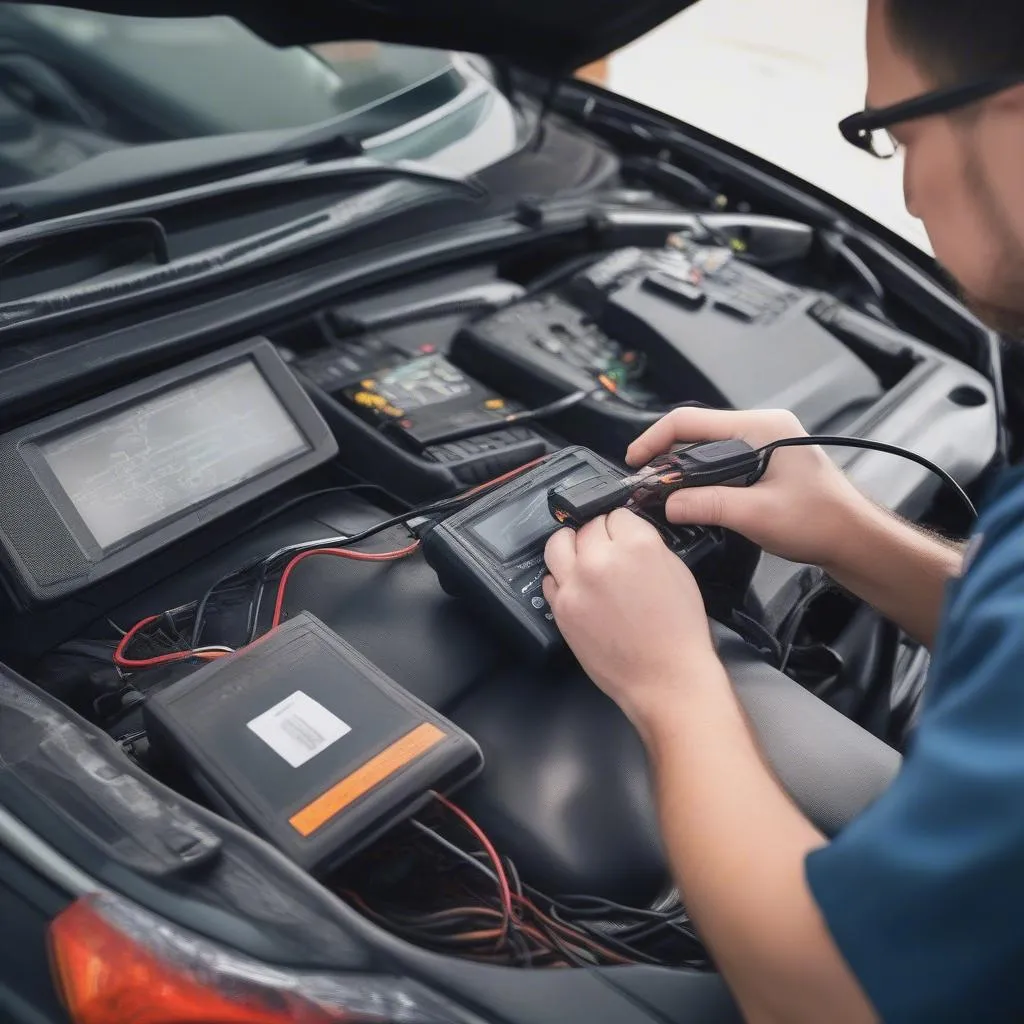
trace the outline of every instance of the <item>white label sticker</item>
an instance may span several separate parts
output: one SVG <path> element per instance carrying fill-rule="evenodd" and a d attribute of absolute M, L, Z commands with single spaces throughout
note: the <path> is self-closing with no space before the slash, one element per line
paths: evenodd
<path fill-rule="evenodd" d="M 351 727 L 305 693 L 298 691 L 247 723 L 248 727 L 273 750 L 293 767 L 299 767 L 351 731 Z"/>

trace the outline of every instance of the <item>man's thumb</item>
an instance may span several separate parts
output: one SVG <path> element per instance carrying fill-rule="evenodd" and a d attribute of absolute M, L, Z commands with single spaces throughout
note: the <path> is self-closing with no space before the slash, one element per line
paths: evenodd
<path fill-rule="evenodd" d="M 738 489 L 726 487 L 709 487 L 684 488 L 671 494 L 666 503 L 666 516 L 671 523 L 691 525 L 716 526 L 731 529 L 738 497 L 742 501 L 742 492 Z"/>

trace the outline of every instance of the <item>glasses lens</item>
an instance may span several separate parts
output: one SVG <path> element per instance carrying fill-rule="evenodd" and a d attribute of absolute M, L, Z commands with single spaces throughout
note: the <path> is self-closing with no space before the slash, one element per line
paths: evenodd
<path fill-rule="evenodd" d="M 858 148 L 880 159 L 889 159 L 897 154 L 900 147 L 888 129 L 884 128 L 874 129 L 855 128 L 849 120 L 840 125 L 840 129 L 846 140 Z"/>
<path fill-rule="evenodd" d="M 889 159 L 895 156 L 899 151 L 899 145 L 888 129 L 883 128 L 867 133 L 870 137 L 870 151 L 877 157 L 881 159 Z"/>

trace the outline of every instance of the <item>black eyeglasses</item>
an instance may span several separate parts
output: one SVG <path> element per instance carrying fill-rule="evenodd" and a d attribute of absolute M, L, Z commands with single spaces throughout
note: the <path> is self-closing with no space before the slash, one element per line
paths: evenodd
<path fill-rule="evenodd" d="M 889 159 L 898 152 L 899 146 L 889 130 L 896 125 L 921 118 L 950 113 L 1003 91 L 1024 83 L 1024 74 L 997 78 L 975 83 L 944 88 L 889 106 L 861 111 L 846 118 L 839 125 L 839 130 L 849 143 L 880 159 Z"/>

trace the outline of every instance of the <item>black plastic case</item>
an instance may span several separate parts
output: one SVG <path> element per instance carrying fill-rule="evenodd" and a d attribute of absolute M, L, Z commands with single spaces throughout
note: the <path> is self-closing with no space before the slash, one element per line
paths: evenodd
<path fill-rule="evenodd" d="M 153 752 L 183 766 L 219 810 L 255 831 L 312 874 L 322 876 L 430 800 L 429 790 L 448 791 L 472 777 L 484 764 L 480 748 L 468 735 L 398 685 L 313 616 L 303 612 L 242 652 L 212 663 L 151 698 L 144 709 Z"/>

